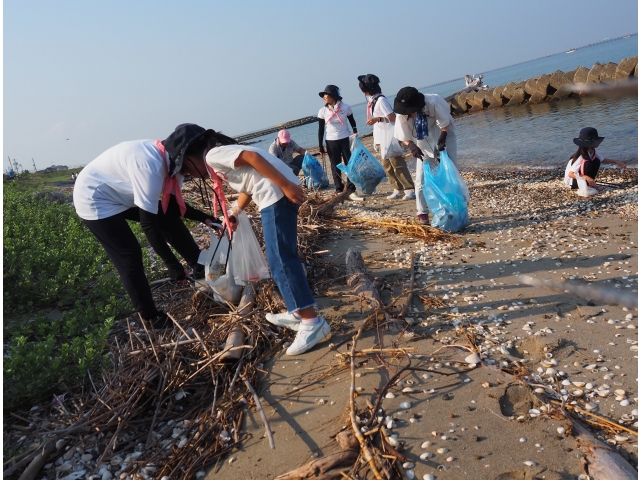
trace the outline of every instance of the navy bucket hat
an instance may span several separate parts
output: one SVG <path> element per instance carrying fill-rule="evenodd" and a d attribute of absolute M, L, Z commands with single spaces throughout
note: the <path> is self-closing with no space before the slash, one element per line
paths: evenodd
<path fill-rule="evenodd" d="M 323 91 L 319 92 L 319 95 L 322 99 L 326 93 L 328 95 L 330 96 L 336 100 L 342 100 L 342 98 L 340 94 L 340 91 L 338 87 L 334 85 L 327 85 Z"/>
<path fill-rule="evenodd" d="M 184 159 L 184 155 L 189 147 L 194 141 L 209 135 L 214 135 L 216 131 L 209 129 L 205 129 L 197 124 L 185 123 L 177 126 L 174 131 L 162 142 L 170 158 L 169 175 L 172 177 L 179 173 L 183 165 Z"/>
<path fill-rule="evenodd" d="M 593 148 L 597 148 L 604 139 L 604 137 L 600 137 L 597 130 L 592 127 L 586 127 L 581 130 L 578 138 L 574 138 L 573 141 L 575 144 L 581 147 Z"/>
<path fill-rule="evenodd" d="M 419 111 L 423 109 L 426 103 L 425 100 L 424 95 L 419 92 L 415 87 L 404 87 L 399 90 L 394 101 L 394 112 L 403 115 L 408 115 Z"/>
<path fill-rule="evenodd" d="M 372 74 L 362 75 L 357 77 L 360 83 L 362 88 L 366 91 L 372 94 L 380 93 L 381 89 L 379 85 L 380 81 L 376 75 Z"/>

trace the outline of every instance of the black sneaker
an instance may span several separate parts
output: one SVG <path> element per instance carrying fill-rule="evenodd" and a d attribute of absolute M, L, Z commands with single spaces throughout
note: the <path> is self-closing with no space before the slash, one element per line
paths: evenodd
<path fill-rule="evenodd" d="M 201 264 L 195 264 L 197 265 L 193 268 L 192 269 L 192 275 L 195 280 L 200 280 L 205 278 L 205 266 Z"/>
<path fill-rule="evenodd" d="M 154 330 L 162 330 L 171 329 L 175 326 L 173 322 L 165 312 L 159 311 L 158 315 L 151 319 L 150 318 L 150 322 Z"/>

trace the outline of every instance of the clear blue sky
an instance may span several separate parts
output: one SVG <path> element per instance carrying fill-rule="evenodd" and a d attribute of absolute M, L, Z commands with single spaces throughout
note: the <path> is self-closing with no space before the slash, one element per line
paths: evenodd
<path fill-rule="evenodd" d="M 391 95 L 405 85 L 420 87 L 472 73 L 485 71 L 638 31 L 638 0 L 541 0 L 529 2 L 503 0 L 465 1 L 390 0 L 350 1 L 255 1 L 23 0 L 4 0 L 3 119 L 4 171 L 8 155 L 32 169 L 32 157 L 40 169 L 54 164 L 83 165 L 120 141 L 147 138 L 165 138 L 178 123 L 193 122 L 234 136 L 316 113 L 323 104 L 317 93 L 327 84 L 338 84 L 347 103 L 355 104 L 365 101 L 357 86 L 357 75 L 374 73 L 381 78 L 383 90 Z"/>

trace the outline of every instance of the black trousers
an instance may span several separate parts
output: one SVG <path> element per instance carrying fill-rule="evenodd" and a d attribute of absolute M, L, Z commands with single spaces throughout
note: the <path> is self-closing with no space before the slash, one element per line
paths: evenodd
<path fill-rule="evenodd" d="M 331 171 L 336 192 L 342 192 L 345 187 L 340 171 L 335 166 L 342 162 L 347 166 L 351 154 L 349 142 L 349 137 L 338 140 L 326 140 L 327 153 L 329 157 L 331 167 Z M 356 192 L 356 186 L 347 178 L 347 190 L 351 192 Z"/>
<path fill-rule="evenodd" d="M 599 158 L 595 158 L 595 159 L 584 162 L 584 175 L 588 176 L 595 179 L 599 171 L 600 165 L 601 167 L 601 162 Z M 576 179 L 573 179 L 571 189 L 579 189 Z"/>
<path fill-rule="evenodd" d="M 297 154 L 288 165 L 296 176 L 298 176 L 300 171 L 301 170 L 304 157 L 304 155 Z"/>
<path fill-rule="evenodd" d="M 126 220 L 140 221 L 139 209 L 136 207 L 107 218 L 96 220 L 82 220 L 101 244 L 116 268 L 135 309 L 145 319 L 151 319 L 158 314 L 144 270 L 143 260 L 141 247 Z M 160 206 L 158 212 L 161 230 L 167 242 L 192 266 L 196 266 L 200 250 L 188 229 L 184 224 L 178 212 L 168 209 L 166 215 Z"/>

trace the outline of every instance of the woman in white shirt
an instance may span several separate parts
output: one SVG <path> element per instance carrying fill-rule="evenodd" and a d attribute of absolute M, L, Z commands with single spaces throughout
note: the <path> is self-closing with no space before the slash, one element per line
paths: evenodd
<path fill-rule="evenodd" d="M 396 116 L 388 100 L 382 93 L 379 84 L 380 80 L 376 75 L 370 74 L 358 76 L 360 90 L 365 94 L 367 102 L 367 125 L 373 125 L 373 136 L 375 145 L 380 145 L 381 129 L 381 123 L 389 123 L 393 126 L 395 124 Z M 401 155 L 394 157 L 381 159 L 381 163 L 390 182 L 394 188 L 394 192 L 386 198 L 390 199 L 395 199 L 412 200 L 416 198 L 414 191 L 414 183 L 405 160 Z"/>
<path fill-rule="evenodd" d="M 227 225 L 234 231 L 236 227 L 235 216 L 253 200 L 256 204 L 261 216 L 267 260 L 271 274 L 286 304 L 288 312 L 279 314 L 268 313 L 265 318 L 272 324 L 297 331 L 297 336 L 287 350 L 288 355 L 302 354 L 331 335 L 330 327 L 318 313 L 314 299 L 298 254 L 297 241 L 297 217 L 299 206 L 304 202 L 304 193 L 300 185 L 300 180 L 284 162 L 267 152 L 257 148 L 235 144 L 234 140 L 221 134 L 215 134 L 191 154 L 185 156 L 184 172 L 196 178 L 220 174 L 232 189 L 240 194 Z"/>
<path fill-rule="evenodd" d="M 210 134 L 201 127 L 191 124 L 182 124 L 165 140 L 141 140 L 124 142 L 107 150 L 83 168 L 76 180 L 73 195 L 76 212 L 104 248 L 117 270 L 136 311 L 145 320 L 149 320 L 154 328 L 164 328 L 174 325 L 167 315 L 157 309 L 145 274 L 141 247 L 126 220 L 139 221 L 149 243 L 166 265 L 173 280 L 183 280 L 186 276 L 185 269 L 170 249 L 169 244 L 188 262 L 194 277 L 204 278 L 204 266 L 197 263 L 200 251 L 189 231 L 182 221 L 181 217 L 205 223 L 212 227 L 220 224 L 214 217 L 185 204 L 181 194 L 183 156 L 192 142 Z"/>
<path fill-rule="evenodd" d="M 604 158 L 594 150 L 598 147 L 604 138 L 599 136 L 597 130 L 592 127 L 586 127 L 581 130 L 578 138 L 574 138 L 573 141 L 579 148 L 572 156 L 567 165 L 565 170 L 564 183 L 574 189 L 578 189 L 578 178 L 582 177 L 591 189 L 587 188 L 585 193 L 591 195 L 595 194 L 602 190 L 605 186 L 597 185 L 595 179 L 602 164 L 613 164 L 622 169 L 628 168 L 623 162 L 616 160 Z"/>
<path fill-rule="evenodd" d="M 341 161 L 347 165 L 351 155 L 349 140 L 350 133 L 347 120 L 351 126 L 354 134 L 357 134 L 357 128 L 351 107 L 342 101 L 339 88 L 334 85 L 327 85 L 319 95 L 325 101 L 325 106 L 320 109 L 318 114 L 319 122 L 318 133 L 319 151 L 324 154 L 323 140 L 326 132 L 326 144 L 336 193 L 342 192 L 345 187 L 340 171 L 336 167 Z M 348 178 L 346 188 L 350 192 L 349 199 L 356 201 L 363 201 L 364 199 L 357 195 L 355 186 Z"/>
<path fill-rule="evenodd" d="M 440 95 L 430 94 L 423 94 L 413 87 L 405 87 L 400 89 L 394 101 L 394 110 L 396 114 L 394 137 L 403 142 L 408 146 L 413 156 L 417 159 L 415 184 L 418 221 L 422 224 L 428 224 L 428 206 L 422 188 L 424 181 L 423 158 L 427 158 L 432 169 L 437 165 L 436 160 L 439 156 L 439 151 L 445 150 L 452 161 L 457 168 L 457 140 L 455 127 L 448 103 Z"/>

